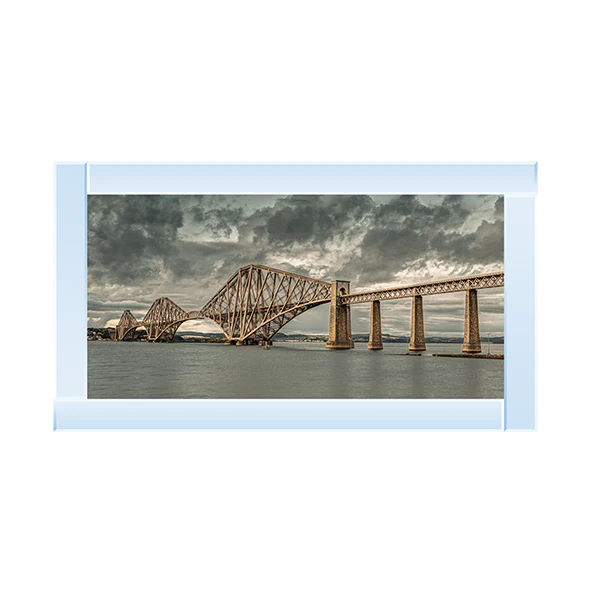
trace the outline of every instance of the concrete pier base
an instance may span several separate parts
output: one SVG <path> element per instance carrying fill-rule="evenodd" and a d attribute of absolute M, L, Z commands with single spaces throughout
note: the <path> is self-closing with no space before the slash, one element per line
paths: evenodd
<path fill-rule="evenodd" d="M 481 349 L 478 314 L 477 289 L 470 289 L 466 291 L 465 308 L 465 318 L 464 341 L 462 348 L 462 353 L 480 353 Z"/>
<path fill-rule="evenodd" d="M 421 295 L 414 295 L 412 302 L 411 327 L 411 335 L 409 347 L 409 351 L 416 351 L 418 352 L 426 350 L 424 331 L 423 303 Z"/>
<path fill-rule="evenodd" d="M 349 349 L 354 348 L 354 343 L 352 340 L 350 306 L 340 304 L 339 297 L 350 293 L 350 281 L 332 281 L 330 309 L 330 328 L 328 340 L 326 344 L 326 348 L 335 349 Z"/>
<path fill-rule="evenodd" d="M 371 302 L 370 319 L 370 333 L 368 345 L 368 349 L 373 350 L 379 350 L 383 349 L 381 330 L 380 300 L 375 300 Z"/>

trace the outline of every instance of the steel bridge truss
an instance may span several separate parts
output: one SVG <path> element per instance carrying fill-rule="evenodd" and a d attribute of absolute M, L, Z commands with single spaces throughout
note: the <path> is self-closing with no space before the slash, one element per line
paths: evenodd
<path fill-rule="evenodd" d="M 471 289 L 483 289 L 504 286 L 504 272 L 493 273 L 457 278 L 421 284 L 411 285 L 381 290 L 350 294 L 339 298 L 339 303 L 347 305 L 358 303 L 405 298 L 415 296 L 421 296 L 463 291 Z"/>
<path fill-rule="evenodd" d="M 133 316 L 130 310 L 125 310 L 122 315 L 119 322 L 116 327 L 116 340 L 123 340 L 129 337 L 133 336 L 135 330 L 141 325 L 139 321 Z"/>
<path fill-rule="evenodd" d="M 197 319 L 208 319 L 216 323 L 229 341 L 244 342 L 250 339 L 269 341 L 279 329 L 299 314 L 331 300 L 331 283 L 257 265 L 249 265 L 238 270 L 201 310 L 185 311 L 168 298 L 158 298 L 140 322 L 128 310 L 124 312 L 117 326 L 117 339 L 122 340 L 130 336 L 132 331 L 142 326 L 147 330 L 147 340 L 152 341 L 171 341 L 182 322 Z"/>
<path fill-rule="evenodd" d="M 331 300 L 331 284 L 326 282 L 262 266 L 250 265 L 237 271 L 220 290 L 203 308 L 200 313 L 220 326 L 229 340 L 244 341 L 250 338 L 270 340 L 279 329 L 295 317 L 308 310 Z"/>

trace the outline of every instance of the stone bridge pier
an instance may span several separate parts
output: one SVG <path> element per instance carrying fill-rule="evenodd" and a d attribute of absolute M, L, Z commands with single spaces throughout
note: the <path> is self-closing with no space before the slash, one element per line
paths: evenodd
<path fill-rule="evenodd" d="M 462 348 L 462 353 L 481 353 L 481 348 L 478 312 L 477 289 L 469 289 L 466 291 L 465 308 L 464 344 Z"/>
<path fill-rule="evenodd" d="M 379 350 L 383 349 L 381 327 L 380 300 L 375 300 L 371 302 L 370 315 L 370 332 L 368 345 L 368 349 L 373 350 Z"/>
<path fill-rule="evenodd" d="M 421 352 L 426 350 L 424 330 L 423 301 L 422 296 L 417 294 L 412 297 L 411 329 L 411 335 L 409 347 L 409 351 Z"/>
<path fill-rule="evenodd" d="M 331 286 L 330 321 L 329 337 L 325 347 L 332 349 L 349 349 L 354 348 L 354 343 L 352 340 L 350 305 L 345 305 L 340 302 L 342 296 L 350 294 L 350 281 L 332 281 Z"/>

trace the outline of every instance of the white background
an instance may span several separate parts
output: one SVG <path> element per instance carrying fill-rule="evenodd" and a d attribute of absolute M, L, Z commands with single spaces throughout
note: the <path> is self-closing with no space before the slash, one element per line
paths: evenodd
<path fill-rule="evenodd" d="M 595 415 L 592 281 L 595 255 L 595 35 L 588 2 L 545 3 L 533 2 L 310 2 L 195 2 L 11 3 L 0 18 L 3 86 L 0 137 L 2 148 L 2 311 L 4 320 L 1 453 L 1 592 L 5 595 L 447 595 L 595 595 Z M 539 340 L 539 429 L 537 433 L 328 432 L 109 432 L 52 433 L 54 322 L 53 189 L 54 161 L 538 161 L 537 250 Z"/>

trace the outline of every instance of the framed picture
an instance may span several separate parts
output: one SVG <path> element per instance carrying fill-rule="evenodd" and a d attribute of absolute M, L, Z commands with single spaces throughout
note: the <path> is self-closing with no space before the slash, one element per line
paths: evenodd
<path fill-rule="evenodd" d="M 534 202 L 537 189 L 537 164 L 91 164 L 56 165 L 57 251 L 57 391 L 54 429 L 445 429 L 522 430 L 535 428 L 534 234 Z"/>

